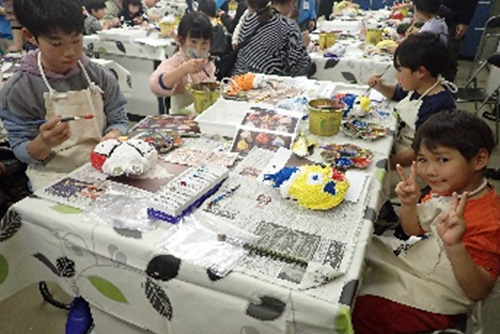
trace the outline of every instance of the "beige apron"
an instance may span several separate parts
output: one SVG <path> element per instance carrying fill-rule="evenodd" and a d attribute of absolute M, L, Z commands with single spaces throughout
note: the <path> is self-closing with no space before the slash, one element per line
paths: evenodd
<path fill-rule="evenodd" d="M 89 88 L 78 91 L 57 92 L 50 85 L 43 70 L 41 62 L 40 53 L 38 53 L 38 66 L 42 77 L 49 91 L 44 94 L 44 98 L 46 110 L 46 120 L 50 119 L 57 115 L 65 117 L 80 116 L 90 114 L 94 115 L 94 119 L 69 121 L 69 124 L 71 133 L 70 138 L 63 143 L 52 150 L 53 155 L 46 164 L 31 164 L 26 172 L 31 182 L 34 191 L 52 183 L 66 174 L 81 166 L 89 161 L 90 152 L 101 139 L 105 129 L 106 121 L 103 110 L 102 89 L 90 80 L 90 79 L 82 63 L 78 62 L 86 79 L 89 84 Z"/>
<path fill-rule="evenodd" d="M 466 313 L 474 303 L 465 296 L 454 275 L 452 268 L 437 231 L 436 226 L 437 218 L 441 212 L 449 210 L 452 197 L 436 197 L 418 206 L 418 215 L 422 228 L 428 233 L 421 237 L 413 236 L 407 241 L 400 240 L 392 236 L 374 236 L 372 244 L 368 248 L 366 254 L 366 263 L 367 267 L 366 276 L 360 290 L 360 295 L 375 295 L 415 308 L 430 312 L 449 315 Z"/>

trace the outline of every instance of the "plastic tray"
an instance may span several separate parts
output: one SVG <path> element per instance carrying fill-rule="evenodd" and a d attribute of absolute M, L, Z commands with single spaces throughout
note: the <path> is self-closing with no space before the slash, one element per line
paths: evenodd
<path fill-rule="evenodd" d="M 201 133 L 211 136 L 216 135 L 233 138 L 236 132 L 237 127 L 242 121 L 247 111 L 252 104 L 248 102 L 235 101 L 231 101 L 220 98 L 214 104 L 207 109 L 195 119 L 199 126 Z"/>

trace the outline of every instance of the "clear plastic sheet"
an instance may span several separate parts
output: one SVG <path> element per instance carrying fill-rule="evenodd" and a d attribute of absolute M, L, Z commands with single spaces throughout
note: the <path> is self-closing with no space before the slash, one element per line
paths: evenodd
<path fill-rule="evenodd" d="M 166 241 L 159 246 L 169 253 L 189 263 L 209 269 L 213 273 L 222 277 L 226 275 L 238 262 L 248 252 L 241 246 L 247 242 L 256 242 L 259 237 L 228 225 L 221 221 L 207 215 L 202 212 L 195 212 L 197 213 L 185 217 L 180 223 L 169 230 Z M 229 236 L 234 240 L 241 241 L 238 244 L 221 241 L 221 235 Z"/>
<path fill-rule="evenodd" d="M 144 232 L 156 229 L 161 221 L 149 218 L 147 208 L 152 206 L 151 202 L 148 198 L 140 197 L 131 197 L 125 194 L 118 194 L 106 194 L 87 208 L 85 219 L 91 219 L 113 227 L 119 229 L 137 230 Z"/>

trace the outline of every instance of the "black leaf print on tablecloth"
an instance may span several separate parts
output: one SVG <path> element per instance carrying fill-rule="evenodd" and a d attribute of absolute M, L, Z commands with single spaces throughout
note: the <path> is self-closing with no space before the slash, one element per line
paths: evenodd
<path fill-rule="evenodd" d="M 309 78 L 313 78 L 317 71 L 317 67 L 316 63 L 312 62 L 307 72 L 307 77 Z"/>
<path fill-rule="evenodd" d="M 376 162 L 376 167 L 379 168 L 387 170 L 388 163 L 388 159 L 384 159 L 386 158 L 382 159 L 381 159 Z"/>
<path fill-rule="evenodd" d="M 36 253 L 36 254 L 32 255 L 39 260 L 49 268 L 55 275 L 59 276 L 59 272 L 56 266 L 44 255 L 40 253 Z"/>
<path fill-rule="evenodd" d="M 119 41 L 117 41 L 115 42 L 118 49 L 124 53 L 128 53 L 126 51 L 126 49 L 123 43 Z"/>
<path fill-rule="evenodd" d="M 58 272 L 59 272 L 59 276 L 64 277 L 73 277 L 75 274 L 75 262 L 72 260 L 66 257 L 61 257 L 56 260 Z"/>
<path fill-rule="evenodd" d="M 16 211 L 11 209 L 5 215 L 0 221 L 0 243 L 10 238 L 20 229 L 21 225 L 21 216 Z"/>
<path fill-rule="evenodd" d="M 145 286 L 145 292 L 148 299 L 155 310 L 161 315 L 165 317 L 169 320 L 171 320 L 173 313 L 172 305 L 167 295 L 163 289 L 148 277 Z"/>
<path fill-rule="evenodd" d="M 73 277 L 75 274 L 75 262 L 67 257 L 61 257 L 56 260 L 56 266 L 44 255 L 40 253 L 35 253 L 37 254 L 32 255 L 44 264 L 56 275 L 62 277 Z"/>
<path fill-rule="evenodd" d="M 274 320 L 281 316 L 285 310 L 286 304 L 282 301 L 274 297 L 268 296 L 259 297 L 261 303 L 259 304 L 250 303 L 246 311 L 246 314 L 254 318 L 265 321 Z"/>
<path fill-rule="evenodd" d="M 338 58 L 328 58 L 326 61 L 324 68 L 325 69 L 333 68 L 334 67 L 338 64 L 339 60 Z"/>
<path fill-rule="evenodd" d="M 211 281 L 216 281 L 220 280 L 226 276 L 221 276 L 209 269 L 206 270 L 208 276 Z"/>
<path fill-rule="evenodd" d="M 114 227 L 114 230 L 120 235 L 129 238 L 137 239 L 141 239 L 142 237 L 142 232 L 138 230 L 133 230 L 121 228 Z"/>
<path fill-rule="evenodd" d="M 352 73 L 348 72 L 341 72 L 342 75 L 344 79 L 348 82 L 352 84 L 356 84 L 358 83 L 356 78 Z"/>
<path fill-rule="evenodd" d="M 365 210 L 364 218 L 370 221 L 374 222 L 377 216 L 377 214 L 376 210 L 367 206 Z"/>
<path fill-rule="evenodd" d="M 152 278 L 158 279 L 163 281 L 167 281 L 176 277 L 178 274 L 181 262 L 180 258 L 177 258 L 172 255 L 158 255 L 151 260 L 148 264 L 146 271 L 147 274 Z"/>

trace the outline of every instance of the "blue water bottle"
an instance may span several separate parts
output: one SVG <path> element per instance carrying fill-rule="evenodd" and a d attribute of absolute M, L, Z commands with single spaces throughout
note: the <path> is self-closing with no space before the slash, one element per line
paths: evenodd
<path fill-rule="evenodd" d="M 76 297 L 72 302 L 70 308 L 67 319 L 65 334 L 90 334 L 92 330 L 93 326 L 93 320 L 91 314 L 90 308 L 87 302 L 81 297 Z"/>

